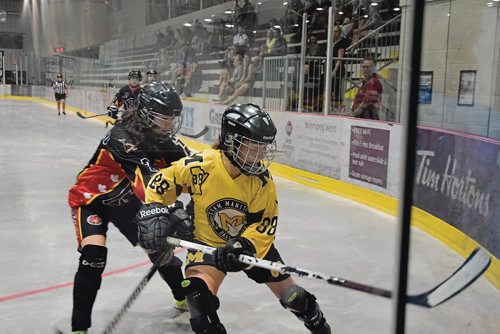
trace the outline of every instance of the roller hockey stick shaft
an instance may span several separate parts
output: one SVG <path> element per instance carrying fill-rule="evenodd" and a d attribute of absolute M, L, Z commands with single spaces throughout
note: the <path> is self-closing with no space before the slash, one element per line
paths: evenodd
<path fill-rule="evenodd" d="M 429 308 L 435 307 L 453 297 L 475 281 L 488 267 L 491 261 L 490 257 L 482 248 L 478 248 L 472 252 L 464 263 L 450 276 L 444 281 L 434 288 L 426 292 L 417 295 L 407 296 L 407 302 L 413 304 Z M 239 260 L 240 262 L 262 268 L 296 276 L 322 280 L 330 284 L 352 289 L 383 297 L 390 298 L 394 297 L 392 291 L 358 283 L 337 277 L 324 274 L 282 264 L 244 255 L 240 255 Z M 172 245 L 200 251 L 204 253 L 211 254 L 215 251 L 215 248 L 170 237 L 168 237 L 167 242 Z"/>
<path fill-rule="evenodd" d="M 203 136 L 209 129 L 209 128 L 205 126 L 199 133 L 193 134 L 185 133 L 181 131 L 179 133 L 180 135 L 191 138 L 199 138 Z"/>
<path fill-rule="evenodd" d="M 167 256 L 170 251 L 166 251 L 160 258 L 159 257 L 149 270 L 147 274 L 143 277 L 137 286 L 123 305 L 113 318 L 104 329 L 103 334 L 111 334 L 114 330 L 124 315 L 132 305 L 154 275 L 157 271 L 165 256 Z"/>
<path fill-rule="evenodd" d="M 87 119 L 97 117 L 106 116 L 108 115 L 107 111 L 106 113 L 91 115 L 92 116 L 85 116 L 79 112 L 76 112 L 76 115 L 79 117 L 83 119 Z"/>

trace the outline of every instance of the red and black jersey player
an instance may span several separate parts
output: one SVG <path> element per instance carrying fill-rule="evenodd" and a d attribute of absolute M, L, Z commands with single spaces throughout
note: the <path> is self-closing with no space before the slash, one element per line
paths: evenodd
<path fill-rule="evenodd" d="M 134 69 L 129 72 L 128 76 L 129 84 L 125 86 L 121 87 L 114 97 L 108 109 L 108 116 L 118 120 L 118 113 L 120 109 L 125 113 L 137 110 L 138 95 L 141 90 L 140 84 L 142 79 L 142 75 L 140 71 Z"/>
<path fill-rule="evenodd" d="M 137 225 L 132 221 L 145 198 L 145 187 L 153 174 L 190 153 L 187 147 L 175 137 L 182 123 L 182 102 L 172 86 L 165 83 L 152 82 L 144 85 L 139 95 L 137 111 L 123 116 L 102 140 L 87 166 L 78 174 L 76 184 L 69 190 L 69 200 L 80 254 L 79 265 L 74 280 L 72 324 L 72 331 L 85 333 L 91 325 L 92 308 L 101 284 L 101 276 L 106 265 L 107 254 L 106 239 L 109 222 L 113 223 L 132 245 L 137 245 Z M 172 255 L 158 269 L 161 276 L 171 288 L 174 299 L 174 307 L 187 310 L 187 306 L 181 284 L 183 277 L 181 269 L 182 261 Z M 162 252 L 155 252 L 147 254 L 153 262 L 159 258 Z M 175 206 L 169 210 L 176 210 Z"/>

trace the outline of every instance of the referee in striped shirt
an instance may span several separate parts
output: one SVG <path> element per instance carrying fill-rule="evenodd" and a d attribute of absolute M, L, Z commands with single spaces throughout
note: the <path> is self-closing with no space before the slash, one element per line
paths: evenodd
<path fill-rule="evenodd" d="M 60 115 L 61 104 L 62 106 L 62 112 L 65 116 L 66 115 L 65 110 L 65 99 L 67 98 L 68 94 L 68 88 L 66 84 L 63 80 L 63 78 L 61 74 L 57 74 L 57 78 L 52 87 L 54 91 L 54 93 L 55 99 L 57 103 L 57 107 L 58 115 Z"/>

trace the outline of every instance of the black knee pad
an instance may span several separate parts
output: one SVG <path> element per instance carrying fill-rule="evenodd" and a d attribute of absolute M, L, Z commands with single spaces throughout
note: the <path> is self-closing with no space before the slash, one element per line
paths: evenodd
<path fill-rule="evenodd" d="M 185 279 L 182 283 L 185 293 L 189 310 L 191 316 L 190 321 L 192 330 L 199 334 L 226 334 L 226 331 L 223 325 L 221 324 L 216 311 L 220 306 L 218 298 L 211 293 L 206 283 L 202 279 L 195 277 Z"/>
<path fill-rule="evenodd" d="M 87 330 L 91 325 L 91 314 L 94 302 L 101 285 L 102 278 L 101 276 L 105 268 L 107 255 L 107 248 L 103 246 L 93 245 L 87 245 L 83 247 L 79 261 L 78 271 L 75 275 L 73 291 L 73 302 L 72 325 L 72 330 Z"/>
<path fill-rule="evenodd" d="M 78 278 L 81 278 L 80 283 L 87 288 L 98 290 L 100 287 L 102 279 L 101 276 L 105 268 L 107 259 L 107 249 L 105 246 L 93 245 L 87 245 L 83 247 L 79 261 L 79 265 L 77 275 Z"/>
<path fill-rule="evenodd" d="M 311 294 L 301 287 L 293 284 L 284 294 L 280 302 L 282 306 L 288 309 L 298 317 L 312 333 L 330 333 L 330 329 L 318 304 L 317 304 L 315 296 Z"/>

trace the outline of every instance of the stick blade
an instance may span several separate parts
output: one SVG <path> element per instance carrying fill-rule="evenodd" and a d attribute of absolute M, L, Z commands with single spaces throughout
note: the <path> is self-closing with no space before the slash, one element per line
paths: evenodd
<path fill-rule="evenodd" d="M 431 290 L 422 294 L 413 296 L 408 296 L 406 300 L 410 303 L 431 308 L 441 304 L 450 299 L 462 291 L 470 285 L 485 272 L 491 263 L 491 259 L 488 253 L 481 248 L 478 248 L 473 251 L 462 265 L 450 276 L 440 284 Z"/>
<path fill-rule="evenodd" d="M 179 134 L 186 137 L 191 138 L 199 138 L 205 134 L 209 129 L 206 125 L 200 132 L 195 134 L 185 133 L 181 131 L 179 131 Z"/>
<path fill-rule="evenodd" d="M 86 119 L 86 116 L 85 116 L 79 112 L 77 110 L 76 114 L 77 116 L 83 119 Z"/>

